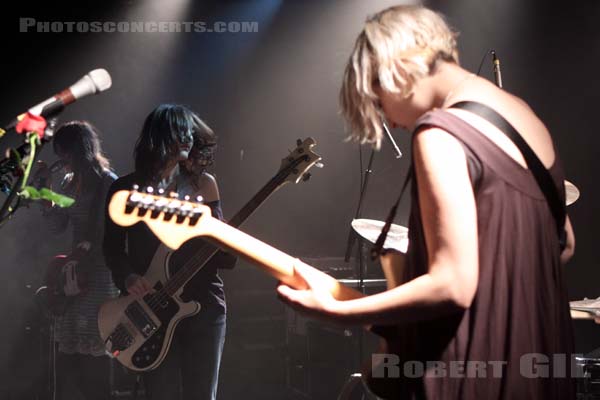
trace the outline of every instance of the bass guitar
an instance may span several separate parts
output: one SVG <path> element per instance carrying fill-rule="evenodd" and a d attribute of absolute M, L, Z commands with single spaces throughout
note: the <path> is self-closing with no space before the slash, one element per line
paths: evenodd
<path fill-rule="evenodd" d="M 108 352 L 127 368 L 137 371 L 145 371 L 154 369 L 162 362 L 168 352 L 175 329 L 181 320 L 196 314 L 200 311 L 200 304 L 194 301 L 184 302 L 180 297 L 186 284 L 217 252 L 219 248 L 208 244 L 202 246 L 189 258 L 182 260 L 174 250 L 179 248 L 187 239 L 176 244 L 162 240 L 167 232 L 151 229 L 163 243 L 158 248 L 144 277 L 149 281 L 155 291 L 146 295 L 142 298 L 130 295 L 106 302 L 100 307 L 98 319 L 100 335 L 104 341 Z M 225 226 L 238 227 L 273 193 L 280 187 L 289 182 L 297 183 L 310 177 L 308 170 L 320 161 L 321 157 L 313 152 L 313 147 L 317 144 L 313 138 L 308 138 L 303 141 L 298 140 L 296 149 L 283 158 L 278 172 L 228 223 L 220 222 Z M 130 197 L 153 201 L 143 209 L 144 215 L 158 217 L 165 209 L 164 217 L 174 217 L 170 223 L 181 224 L 184 213 L 197 209 L 191 203 L 172 197 L 154 197 L 149 193 L 134 191 L 125 195 L 126 199 L 121 210 L 125 214 L 133 212 L 137 216 L 143 210 L 136 205 L 133 209 Z M 124 192 L 115 193 L 114 199 L 122 199 Z M 204 211 L 208 206 L 199 206 Z M 169 271 L 178 271 L 173 274 Z"/>

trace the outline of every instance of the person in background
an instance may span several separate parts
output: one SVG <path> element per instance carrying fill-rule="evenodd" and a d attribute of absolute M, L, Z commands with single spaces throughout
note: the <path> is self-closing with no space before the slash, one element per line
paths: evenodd
<path fill-rule="evenodd" d="M 158 367 L 145 373 L 144 380 L 149 399 L 155 400 L 174 399 L 215 400 L 216 396 L 220 361 L 225 339 L 226 307 L 222 281 L 216 268 L 229 267 L 235 259 L 223 253 L 218 254 L 185 285 L 182 297 L 183 301 L 196 300 L 203 306 L 199 313 L 180 322 L 175 331 L 169 351 L 166 357 Z M 214 133 L 195 113 L 185 106 L 173 104 L 161 104 L 149 114 L 145 121 L 135 148 L 135 172 L 118 179 L 111 187 L 109 196 L 119 190 L 130 190 L 134 184 L 144 187 L 150 186 L 194 199 L 201 196 L 210 207 L 214 216 L 222 219 L 222 214 L 218 186 L 214 177 L 203 170 L 211 161 L 216 139 Z M 152 289 L 144 276 L 161 241 L 143 223 L 126 228 L 117 225 L 107 217 L 104 241 L 104 252 L 107 264 L 112 271 L 115 284 L 125 293 L 142 296 Z M 202 239 L 195 239 L 187 242 L 173 255 L 174 259 L 184 259 L 206 244 Z M 206 149 L 210 157 L 199 157 Z M 182 265 L 175 260 L 175 265 Z"/>
<path fill-rule="evenodd" d="M 104 344 L 100 337 L 97 323 L 98 309 L 103 302 L 119 295 L 112 281 L 110 272 L 106 267 L 102 253 L 102 243 L 104 220 L 103 206 L 109 187 L 116 178 L 110 167 L 109 162 L 102 152 L 98 130 L 88 121 L 71 121 L 58 128 L 53 139 L 53 148 L 65 173 L 58 191 L 74 199 L 75 203 L 69 208 L 47 207 L 43 212 L 54 232 L 58 233 L 69 229 L 73 235 L 69 257 L 56 258 L 48 274 L 56 276 L 55 280 L 59 283 L 57 296 L 65 301 L 55 321 L 54 336 L 58 346 L 56 361 L 56 386 L 58 398 L 67 400 L 73 398 L 73 390 L 77 391 L 87 400 L 106 400 L 110 395 L 110 367 Z M 50 180 L 50 170 L 46 168 L 37 174 Z"/>

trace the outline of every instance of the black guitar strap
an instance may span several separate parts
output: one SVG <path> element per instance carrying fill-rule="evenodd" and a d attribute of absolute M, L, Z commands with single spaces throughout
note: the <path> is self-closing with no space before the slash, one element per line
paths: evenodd
<path fill-rule="evenodd" d="M 528 166 L 546 199 L 548 205 L 555 220 L 561 251 L 566 247 L 566 232 L 564 228 L 566 217 L 566 207 L 560 198 L 558 190 L 551 175 L 532 149 L 523 138 L 508 121 L 493 109 L 481 103 L 470 101 L 464 101 L 455 104 L 450 107 L 466 110 L 479 116 L 491 123 L 504 133 L 520 150 Z M 412 165 L 411 165 L 404 183 L 399 197 L 389 213 L 384 226 L 375 244 L 371 250 L 371 257 L 374 261 L 383 251 L 383 246 L 392 223 L 395 217 L 398 207 L 408 183 L 412 176 Z"/>
<path fill-rule="evenodd" d="M 529 169 L 532 173 L 546 199 L 557 226 L 557 232 L 560 240 L 561 250 L 566 246 L 566 232 L 564 228 L 566 217 L 566 207 L 563 201 L 561 201 L 558 190 L 550 173 L 524 139 L 512 125 L 503 117 L 493 109 L 481 103 L 470 101 L 465 101 L 454 104 L 450 107 L 466 110 L 479 116 L 491 123 L 504 133 L 518 147 L 524 158 Z"/>
<path fill-rule="evenodd" d="M 390 228 L 397 212 L 397 209 L 400 203 L 404 193 L 412 177 L 413 173 L 413 168 L 412 163 L 408 171 L 399 196 L 397 200 L 391 209 L 386 219 L 385 223 L 379 236 L 375 243 L 371 249 L 370 254 L 372 260 L 376 260 L 384 251 L 383 246 L 387 237 Z"/>

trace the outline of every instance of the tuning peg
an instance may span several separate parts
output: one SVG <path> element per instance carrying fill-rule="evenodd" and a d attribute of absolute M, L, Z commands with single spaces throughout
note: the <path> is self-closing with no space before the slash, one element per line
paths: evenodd
<path fill-rule="evenodd" d="M 164 195 L 165 191 L 163 188 L 159 188 L 158 190 L 158 194 L 160 195 Z"/>
<path fill-rule="evenodd" d="M 155 206 L 157 209 L 161 209 L 163 210 L 167 208 L 164 208 L 168 205 L 169 201 L 168 199 L 164 197 L 161 197 L 155 201 Z"/>
<path fill-rule="evenodd" d="M 311 173 L 307 173 L 309 172 L 305 173 L 302 177 L 302 180 L 305 182 L 309 180 L 311 177 L 312 176 Z"/>
<path fill-rule="evenodd" d="M 203 198 L 201 195 L 198 195 L 195 200 L 197 200 L 195 201 L 199 203 L 203 202 L 204 199 Z"/>
<path fill-rule="evenodd" d="M 142 199 L 142 195 L 138 192 L 137 191 L 133 191 L 129 197 L 128 202 L 131 202 L 129 203 L 134 204 L 138 202 Z"/>
<path fill-rule="evenodd" d="M 189 201 L 190 200 L 190 196 L 189 195 L 185 195 L 184 198 L 185 201 Z"/>
<path fill-rule="evenodd" d="M 139 189 L 139 185 L 135 184 L 132 186 L 132 190 L 137 192 Z"/>
<path fill-rule="evenodd" d="M 145 191 L 149 194 L 152 194 L 154 192 L 154 188 L 151 186 L 147 186 L 149 187 L 146 187 Z"/>
<path fill-rule="evenodd" d="M 185 203 L 179 207 L 179 209 L 180 215 L 187 216 L 191 214 L 193 209 L 193 206 L 189 203 Z"/>

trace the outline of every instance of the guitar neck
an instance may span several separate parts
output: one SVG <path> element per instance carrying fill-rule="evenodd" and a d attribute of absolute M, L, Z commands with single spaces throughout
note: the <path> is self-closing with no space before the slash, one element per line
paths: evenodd
<path fill-rule="evenodd" d="M 221 247 L 223 247 L 256 265 L 269 274 L 280 281 L 296 289 L 303 289 L 307 287 L 303 279 L 294 273 L 294 265 L 305 264 L 301 261 L 231 226 L 217 219 L 210 217 L 205 222 L 206 239 Z M 334 297 L 339 300 L 348 300 L 358 298 L 363 296 L 359 291 L 346 287 L 326 273 L 313 269 L 319 273 Z"/>
<path fill-rule="evenodd" d="M 229 220 L 229 225 L 238 228 L 261 206 L 263 202 L 281 186 L 286 182 L 281 178 L 282 171 L 276 175 L 257 193 L 252 197 L 250 201 Z"/>
<path fill-rule="evenodd" d="M 182 287 L 218 252 L 218 248 L 204 245 L 192 256 L 189 262 L 170 279 L 165 288 L 170 294 L 174 294 Z M 229 221 L 229 225 L 237 228 L 242 225 L 263 202 L 280 187 L 286 182 L 285 179 L 289 173 L 287 169 L 279 172 L 264 186 L 252 197 L 250 201 L 239 210 Z"/>

